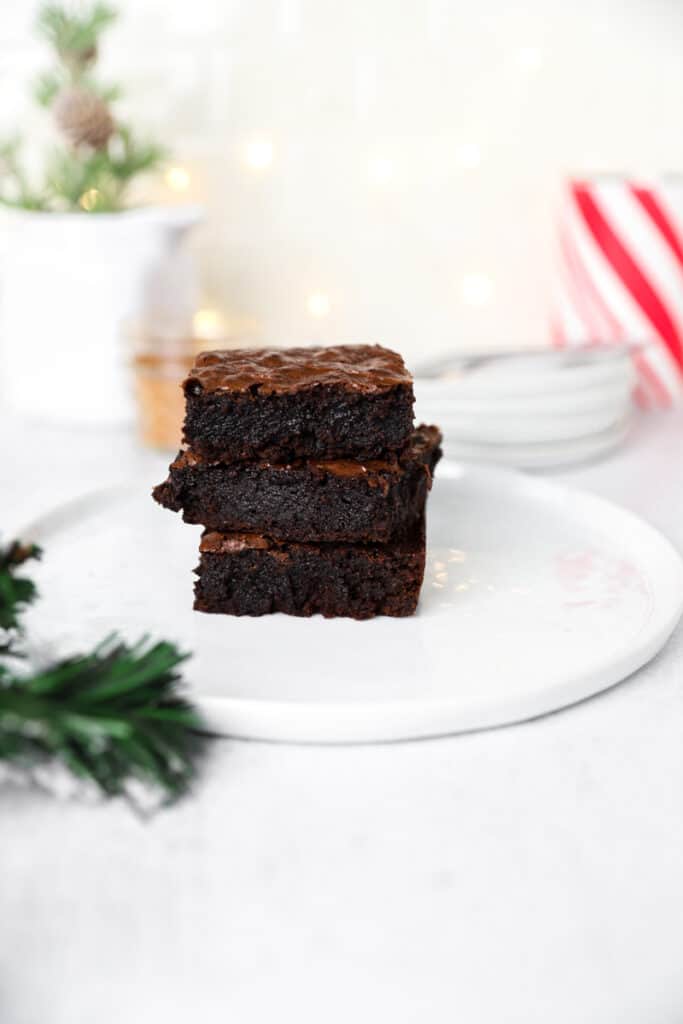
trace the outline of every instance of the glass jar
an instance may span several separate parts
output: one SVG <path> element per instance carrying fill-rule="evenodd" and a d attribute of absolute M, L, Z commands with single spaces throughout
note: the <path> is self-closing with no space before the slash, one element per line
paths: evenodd
<path fill-rule="evenodd" d="M 132 365 L 137 414 L 137 423 L 139 438 L 146 445 L 153 448 L 172 451 L 180 448 L 184 413 L 184 397 L 181 384 L 194 361 L 195 355 L 204 346 L 193 340 L 188 340 L 185 346 L 159 347 L 133 352 Z"/>
<path fill-rule="evenodd" d="M 157 326 L 153 328 L 137 323 L 127 325 L 125 333 L 128 341 L 135 399 L 138 435 L 143 444 L 156 449 L 177 451 L 181 444 L 185 405 L 181 384 L 194 363 L 197 354 L 206 350 L 254 346 L 261 343 L 256 322 L 247 318 L 226 320 L 220 313 L 211 309 L 201 309 L 194 316 L 192 326 L 185 332 L 159 318 Z"/>

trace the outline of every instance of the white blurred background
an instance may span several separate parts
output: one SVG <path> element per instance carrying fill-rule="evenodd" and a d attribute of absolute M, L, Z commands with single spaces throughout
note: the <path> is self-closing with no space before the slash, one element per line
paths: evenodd
<path fill-rule="evenodd" d="M 206 203 L 208 220 L 196 237 L 206 303 L 269 342 L 377 340 L 399 348 L 412 359 L 452 348 L 538 343 L 547 340 L 554 216 L 558 188 L 568 173 L 606 170 L 650 174 L 683 166 L 681 47 L 683 40 L 683 5 L 676 0 L 528 0 L 522 3 L 443 0 L 172 0 L 120 0 L 121 19 L 105 40 L 101 75 L 125 82 L 128 115 L 172 147 L 174 170 L 153 186 L 157 196 Z M 41 141 L 43 114 L 35 112 L 26 84 L 46 65 L 46 51 L 31 32 L 38 4 L 18 0 L 4 4 L 0 21 L 0 134 L 19 129 Z"/>

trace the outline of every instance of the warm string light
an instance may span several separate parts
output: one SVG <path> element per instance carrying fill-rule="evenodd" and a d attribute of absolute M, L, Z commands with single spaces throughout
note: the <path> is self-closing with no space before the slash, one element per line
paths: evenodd
<path fill-rule="evenodd" d="M 464 304 L 473 307 L 484 307 L 492 301 L 494 294 L 494 286 L 490 277 L 480 272 L 469 272 L 462 277 L 460 283 L 460 297 Z M 242 145 L 242 160 L 249 169 L 259 172 L 265 171 L 271 167 L 275 158 L 275 148 L 272 141 L 266 138 L 253 138 Z M 378 154 L 368 158 L 366 169 L 369 183 L 375 186 L 383 186 L 395 179 L 395 161 L 386 154 Z M 224 324 L 217 311 L 206 309 L 197 312 L 194 319 L 195 332 L 204 337 L 220 337 L 224 330 Z M 481 146 L 473 140 L 466 140 L 457 145 L 454 155 L 456 165 L 463 169 L 474 170 L 480 166 L 482 158 Z M 332 306 L 329 295 L 321 291 L 314 291 L 307 296 L 305 305 L 308 315 L 318 320 L 329 316 Z M 519 65 L 527 70 L 533 70 L 542 64 L 542 56 L 538 47 L 526 47 L 519 50 L 517 56 Z M 180 192 L 190 186 L 190 176 L 183 167 L 168 168 L 166 175 L 167 185 Z"/>
<path fill-rule="evenodd" d="M 331 304 L 329 296 L 325 293 L 321 292 L 313 292 L 308 297 L 306 303 L 306 307 L 310 315 L 315 318 L 323 318 L 330 314 L 331 308 Z"/>
<path fill-rule="evenodd" d="M 193 330 L 196 337 L 201 339 L 214 340 L 224 337 L 225 333 L 225 322 L 223 316 L 218 310 L 211 308 L 201 308 L 193 315 Z"/>
<path fill-rule="evenodd" d="M 275 158 L 275 147 L 271 140 L 264 138 L 257 138 L 245 142 L 242 147 L 242 160 L 247 167 L 254 171 L 265 171 L 273 165 Z M 366 170 L 368 181 L 373 185 L 379 186 L 386 185 L 395 177 L 396 167 L 394 159 L 385 154 L 376 154 L 367 160 Z M 461 168 L 473 170 L 480 166 L 482 158 L 481 148 L 478 143 L 468 140 L 459 144 L 455 151 L 455 163 Z M 186 169 L 181 167 L 172 167 L 166 173 L 166 181 L 169 187 L 177 191 L 183 191 L 189 187 L 191 179 Z"/>
<path fill-rule="evenodd" d="M 468 273 L 463 276 L 460 282 L 460 295 L 464 304 L 473 307 L 484 307 L 492 301 L 494 294 L 494 285 L 490 277 L 481 273 Z M 220 340 L 226 336 L 226 323 L 224 317 L 218 310 L 206 307 L 198 310 L 193 316 L 193 330 L 197 338 L 208 340 Z M 323 319 L 330 315 L 333 306 L 329 295 L 321 291 L 313 291 L 306 297 L 305 307 L 308 315 L 315 319 Z M 463 560 L 458 551 L 449 561 Z"/>
<path fill-rule="evenodd" d="M 87 212 L 94 210 L 97 205 L 100 195 L 99 190 L 92 188 L 82 194 L 79 199 L 79 205 Z"/>
<path fill-rule="evenodd" d="M 265 139 L 254 139 L 247 142 L 244 147 L 243 157 L 246 164 L 250 169 L 257 171 L 263 171 L 267 169 L 272 165 L 274 158 L 274 147 L 272 141 Z"/>
<path fill-rule="evenodd" d="M 463 276 L 460 282 L 460 295 L 464 304 L 473 307 L 483 307 L 492 301 L 494 294 L 494 286 L 491 278 L 481 273 L 470 273 Z M 193 329 L 196 337 L 207 340 L 218 340 L 226 336 L 226 323 L 223 316 L 218 310 L 211 308 L 202 308 L 195 313 L 193 319 Z M 321 291 L 310 292 L 306 299 L 305 307 L 309 316 L 315 319 L 323 319 L 330 315 L 333 306 L 329 295 Z M 454 556 L 451 560 L 461 560 Z"/>
<path fill-rule="evenodd" d="M 191 179 L 189 172 L 184 167 L 178 166 L 173 166 L 168 168 L 165 174 L 165 182 L 170 189 L 177 192 L 181 192 L 185 191 L 190 187 Z"/>

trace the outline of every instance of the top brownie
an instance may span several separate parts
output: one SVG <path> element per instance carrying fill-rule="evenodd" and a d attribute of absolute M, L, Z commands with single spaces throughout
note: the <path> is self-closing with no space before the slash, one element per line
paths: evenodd
<path fill-rule="evenodd" d="M 184 441 L 201 456 L 239 461 L 257 458 L 280 462 L 301 458 L 374 458 L 404 448 L 413 428 L 413 381 L 399 354 L 377 345 L 341 345 L 326 347 L 211 351 L 201 353 L 183 384 L 186 400 Z"/>

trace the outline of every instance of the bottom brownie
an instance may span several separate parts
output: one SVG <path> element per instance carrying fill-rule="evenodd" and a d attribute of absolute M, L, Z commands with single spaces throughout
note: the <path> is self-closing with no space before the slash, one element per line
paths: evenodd
<path fill-rule="evenodd" d="M 415 611 L 424 574 L 425 556 L 424 515 L 406 536 L 385 544 L 322 544 L 278 542 L 259 535 L 209 532 L 202 537 L 195 589 L 195 609 L 204 612 L 257 616 L 277 612 L 300 616 L 309 616 L 319 613 L 326 617 L 344 616 L 362 620 L 378 615 L 407 616 Z"/>

